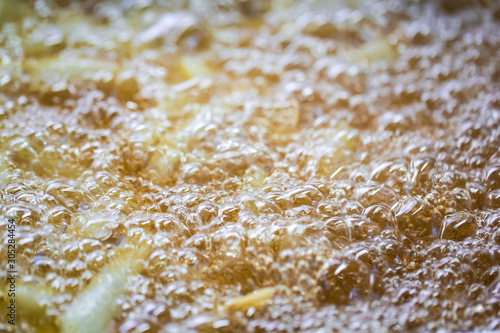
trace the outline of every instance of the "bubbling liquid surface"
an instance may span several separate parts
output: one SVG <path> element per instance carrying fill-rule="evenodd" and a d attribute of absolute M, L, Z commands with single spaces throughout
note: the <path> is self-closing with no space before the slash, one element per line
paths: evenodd
<path fill-rule="evenodd" d="M 500 6 L 495 2 L 440 1 L 411 3 L 355 1 L 154 1 L 132 2 L 0 1 L 0 169 L 1 231 L 7 235 L 7 216 L 16 222 L 18 327 L 25 332 L 202 332 L 459 331 L 500 329 L 500 94 L 499 90 Z M 6 267 L 7 246 L 0 247 L 0 262 Z M 13 331 L 11 325 L 1 322 L 0 330 Z M 2 292 L 0 302 L 2 309 L 9 299 Z M 2 290 L 7 288 L 3 269 Z"/>

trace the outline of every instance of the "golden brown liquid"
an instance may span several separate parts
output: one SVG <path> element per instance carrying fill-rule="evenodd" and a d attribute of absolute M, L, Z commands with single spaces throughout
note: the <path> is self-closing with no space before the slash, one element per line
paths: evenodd
<path fill-rule="evenodd" d="M 17 327 L 0 320 L 0 331 L 45 332 L 205 332 L 456 331 L 500 329 L 500 93 L 499 89 L 500 7 L 495 1 L 470 2 L 445 0 L 417 3 L 346 1 L 142 1 L 0 1 L 0 173 L 1 231 L 7 234 L 7 216 L 16 220 Z M 1 278 L 0 309 L 8 305 L 6 277 L 7 246 L 0 247 Z"/>

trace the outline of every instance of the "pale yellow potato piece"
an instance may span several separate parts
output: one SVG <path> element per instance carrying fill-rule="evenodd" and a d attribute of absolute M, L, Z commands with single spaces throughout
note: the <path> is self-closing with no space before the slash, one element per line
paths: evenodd
<path fill-rule="evenodd" d="M 33 77 L 41 79 L 59 78 L 62 79 L 74 79 L 90 77 L 101 71 L 108 71 L 114 73 L 118 72 L 119 66 L 111 62 L 88 58 L 72 58 L 67 56 L 65 57 L 49 57 L 37 59 L 33 59 L 26 62 L 24 67 L 25 71 Z"/>
<path fill-rule="evenodd" d="M 16 298 L 17 306 L 21 320 L 25 321 L 34 327 L 36 333 L 51 333 L 57 331 L 57 324 L 46 316 L 46 306 L 51 303 L 51 298 L 54 294 L 52 289 L 38 286 L 22 285 L 18 285 L 16 289 Z"/>
<path fill-rule="evenodd" d="M 342 53 L 346 61 L 354 63 L 360 62 L 369 63 L 377 61 L 386 61 L 391 60 L 396 58 L 396 51 L 393 45 L 391 45 L 387 39 L 383 38 L 378 39 L 373 41 L 368 42 L 358 49 L 345 50 L 344 49 Z"/>
<path fill-rule="evenodd" d="M 227 302 L 224 307 L 226 311 L 230 312 L 241 311 L 245 311 L 252 307 L 257 309 L 261 308 L 267 304 L 267 303 L 275 293 L 276 289 L 275 287 L 269 287 L 260 289 L 244 296 L 234 298 Z"/>
<path fill-rule="evenodd" d="M 127 277 L 138 272 L 140 265 L 140 259 L 146 257 L 148 250 L 138 251 L 134 250 L 135 252 L 126 251 L 118 260 L 106 268 L 95 278 L 88 288 L 77 296 L 69 306 L 61 317 L 61 332 L 66 333 L 85 333 L 104 332 L 109 323 L 112 321 L 118 309 L 118 305 L 115 300 L 125 292 Z"/>
<path fill-rule="evenodd" d="M 181 63 L 182 69 L 187 77 L 190 78 L 197 76 L 208 76 L 214 74 L 215 70 L 207 61 L 200 56 L 183 56 L 181 59 Z"/>

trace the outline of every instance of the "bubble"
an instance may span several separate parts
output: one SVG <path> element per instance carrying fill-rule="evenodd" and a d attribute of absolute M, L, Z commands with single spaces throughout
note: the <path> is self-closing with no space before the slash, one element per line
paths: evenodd
<path fill-rule="evenodd" d="M 238 215 L 242 208 L 237 205 L 227 204 L 220 208 L 219 215 L 222 221 L 227 222 L 236 220 Z"/>
<path fill-rule="evenodd" d="M 34 149 L 30 146 L 29 141 L 24 138 L 15 138 L 10 142 L 9 146 L 11 153 L 11 159 L 18 163 L 26 163 L 33 160 L 37 158 L 37 154 Z"/>
<path fill-rule="evenodd" d="M 425 201 L 417 197 L 406 197 L 393 205 L 392 209 L 395 215 L 399 228 L 409 236 L 419 238 L 431 235 L 434 227 L 435 229 L 440 218 L 439 214 L 434 207 Z"/>
<path fill-rule="evenodd" d="M 388 162 L 383 162 L 376 166 L 372 171 L 370 178 L 375 181 L 382 182 L 389 186 L 397 189 L 402 187 L 406 180 L 408 169 L 407 164 L 403 162 L 387 161 Z"/>
<path fill-rule="evenodd" d="M 157 22 L 147 29 L 138 35 L 136 42 L 139 45 L 144 45 L 158 42 L 163 39 L 167 42 L 176 43 L 186 43 L 186 46 L 197 47 L 201 46 L 208 42 L 209 35 L 207 30 L 203 29 L 203 25 L 199 18 L 191 13 L 185 12 L 178 12 L 176 13 L 168 13 L 161 16 Z"/>
<path fill-rule="evenodd" d="M 355 200 L 359 201 L 362 205 L 366 206 L 370 206 L 376 204 L 382 204 L 390 205 L 394 204 L 397 200 L 398 196 L 395 191 L 388 187 L 384 186 L 379 187 L 379 186 L 372 185 L 358 188 L 354 192 L 354 196 Z"/>
<path fill-rule="evenodd" d="M 55 225 L 61 228 L 63 228 L 65 224 L 67 226 L 70 222 L 71 217 L 71 213 L 68 209 L 58 206 L 60 207 L 55 207 L 48 211 L 47 215 L 47 219 L 48 223 Z"/>
<path fill-rule="evenodd" d="M 453 215 L 445 217 L 442 223 L 440 234 L 440 238 L 450 239 L 459 241 L 469 237 L 474 234 L 477 228 L 476 218 L 473 215 L 465 213 L 458 213 Z"/>
<path fill-rule="evenodd" d="M 380 226 L 379 227 L 383 229 L 388 228 L 397 228 L 397 222 L 395 217 L 391 210 L 387 206 L 383 205 L 373 205 L 366 208 L 362 213 Z"/>
<path fill-rule="evenodd" d="M 204 202 L 197 207 L 197 213 L 199 221 L 203 224 L 206 224 L 210 222 L 212 218 L 218 216 L 218 206 L 215 204 L 211 202 Z"/>
<path fill-rule="evenodd" d="M 358 289 L 363 292 L 369 284 L 369 269 L 359 260 L 344 258 L 346 259 L 334 259 L 326 265 L 318 274 L 317 284 L 321 287 L 321 291 L 318 295 L 318 298 L 322 301 L 337 304 L 342 304 L 347 302 L 353 289 Z"/>
<path fill-rule="evenodd" d="M 20 203 L 13 205 L 15 204 L 6 205 L 3 209 L 4 216 L 7 216 L 15 219 L 19 225 L 35 225 L 40 223 L 41 214 L 39 206 L 28 203 Z"/>
<path fill-rule="evenodd" d="M 490 187 L 490 188 L 495 189 L 500 185 L 500 166 L 493 166 L 489 168 L 488 168 L 485 174 L 485 177 L 486 181 Z"/>

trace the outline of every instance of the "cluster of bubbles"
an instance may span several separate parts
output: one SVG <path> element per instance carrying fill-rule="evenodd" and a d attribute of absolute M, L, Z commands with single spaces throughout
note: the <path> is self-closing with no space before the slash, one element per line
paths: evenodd
<path fill-rule="evenodd" d="M 49 322 L 56 322 L 74 298 L 116 257 L 119 247 L 150 248 L 141 270 L 128 277 L 126 292 L 117 299 L 120 310 L 113 323 L 115 332 L 200 331 L 315 332 L 319 329 L 367 331 L 447 331 L 500 328 L 500 101 L 499 88 L 500 8 L 495 2 L 439 1 L 396 2 L 306 1 L 120 1 L 33 1 L 0 1 L 0 5 L 12 20 L 0 16 L 0 214 L 16 218 L 20 283 L 49 293 L 42 319 L 24 315 L 22 325 L 28 331 Z M 267 305 L 225 314 L 220 307 L 231 299 L 265 287 L 277 287 Z M 7 258 L 4 246 L 0 249 L 1 259 Z M 5 233 L 7 221 L 1 221 L 0 228 Z"/>

